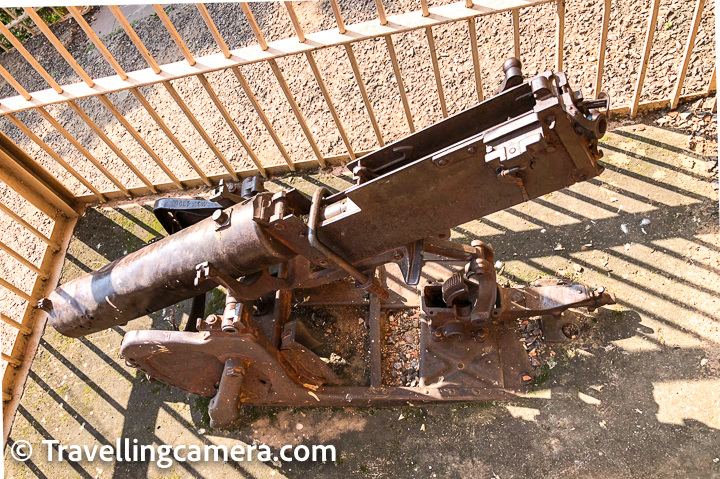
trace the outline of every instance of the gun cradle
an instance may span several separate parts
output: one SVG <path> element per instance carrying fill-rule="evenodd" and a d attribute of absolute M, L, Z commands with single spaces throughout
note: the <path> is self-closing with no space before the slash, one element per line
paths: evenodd
<path fill-rule="evenodd" d="M 259 178 L 246 178 L 241 185 L 221 184 L 209 201 L 158 200 L 154 211 L 170 235 L 104 267 L 58 287 L 40 306 L 49 312 L 52 326 L 66 336 L 79 337 L 115 326 L 194 297 L 190 320 L 185 331 L 128 331 L 120 350 L 127 363 L 158 380 L 211 399 L 210 416 L 214 427 L 226 427 L 239 417 L 240 405 L 382 406 L 433 402 L 502 400 L 525 388 L 531 367 L 509 320 L 533 316 L 545 316 L 546 336 L 562 340 L 563 310 L 579 307 L 595 308 L 614 303 L 613 295 L 580 284 L 506 289 L 497 285 L 492 247 L 476 240 L 470 246 L 448 241 L 450 228 L 600 175 L 598 143 L 607 128 L 607 117 L 596 108 L 609 106 L 609 99 L 586 101 L 569 87 L 565 74 L 548 72 L 522 83 L 517 59 L 505 63 L 506 79 L 497 96 L 350 163 L 356 185 L 334 195 L 319 187 L 311 201 L 295 190 L 267 193 Z M 311 295 L 333 286 L 332 303 L 369 303 L 371 386 L 339 386 L 334 372 L 301 341 L 297 323 L 290 316 L 294 290 Z M 419 387 L 384 387 L 380 380 L 381 308 L 408 306 L 408 302 L 389 290 L 383 264 L 398 268 L 405 283 L 418 286 L 422 308 L 420 375 Z M 223 316 L 203 316 L 205 293 L 219 285 L 228 288 Z M 440 262 L 450 267 L 442 281 L 420 280 L 422 270 Z M 356 286 L 342 280 L 353 277 Z"/>

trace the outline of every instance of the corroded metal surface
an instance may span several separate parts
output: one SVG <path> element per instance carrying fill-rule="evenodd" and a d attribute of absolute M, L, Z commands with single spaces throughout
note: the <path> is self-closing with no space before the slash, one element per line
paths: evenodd
<path fill-rule="evenodd" d="M 585 307 L 592 309 L 614 303 L 614 295 L 585 285 L 557 285 L 506 289 L 497 284 L 492 247 L 478 240 L 467 246 L 449 240 L 449 228 L 600 175 L 598 140 L 606 132 L 608 99 L 587 101 L 569 87 L 565 74 L 546 72 L 523 83 L 517 60 L 505 64 L 506 80 L 495 97 L 350 163 L 357 184 L 330 196 L 320 188 L 311 201 L 295 190 L 266 193 L 260 179 L 245 180 L 242 185 L 221 184 L 209 202 L 188 204 L 188 213 L 162 200 L 156 207 L 173 234 L 105 267 L 59 287 L 42 305 L 50 312 L 50 323 L 65 335 L 77 337 L 117 325 L 185 299 L 195 298 L 199 310 L 203 293 L 221 284 L 229 291 L 223 316 L 200 317 L 183 332 L 131 331 L 125 336 L 121 352 L 128 362 L 149 376 L 201 396 L 214 397 L 210 412 L 215 426 L 226 426 L 236 419 L 238 405 L 387 405 L 501 399 L 524 389 L 528 381 L 529 361 L 510 324 L 513 319 L 544 315 L 553 319 L 569 308 Z M 336 375 L 302 338 L 302 327 L 290 317 L 293 295 L 296 302 L 315 304 L 369 304 L 371 385 L 340 387 Z M 384 387 L 380 375 L 383 309 L 420 305 L 423 310 L 420 356 L 420 382 L 417 388 Z M 573 335 L 572 326 L 555 322 L 553 335 L 564 327 Z"/>

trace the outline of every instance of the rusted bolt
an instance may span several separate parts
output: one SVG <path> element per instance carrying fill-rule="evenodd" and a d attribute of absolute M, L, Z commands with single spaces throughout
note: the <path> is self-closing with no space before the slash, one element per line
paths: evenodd
<path fill-rule="evenodd" d="M 215 223 L 219 225 L 223 224 L 227 221 L 228 217 L 227 213 L 221 209 L 218 209 L 213 212 L 212 218 Z"/>
<path fill-rule="evenodd" d="M 236 184 L 232 183 L 231 183 L 227 185 L 227 188 L 230 193 L 234 192 L 237 188 Z"/>
<path fill-rule="evenodd" d="M 488 337 L 488 331 L 485 329 L 481 328 L 477 330 L 476 330 L 474 334 L 475 340 L 481 343 L 482 343 L 486 341 Z"/>
<path fill-rule="evenodd" d="M 209 315 L 205 320 L 206 324 L 211 325 L 215 324 L 219 319 L 219 317 L 218 316 L 213 314 L 214 315 Z"/>
<path fill-rule="evenodd" d="M 441 159 L 437 161 L 438 166 L 442 167 L 447 166 L 448 162 L 448 160 L 446 159 Z"/>
<path fill-rule="evenodd" d="M 514 292 L 512 296 L 512 300 L 516 302 L 521 300 L 522 298 L 522 294 L 519 292 Z"/>
<path fill-rule="evenodd" d="M 400 251 L 396 251 L 393 256 L 395 260 L 399 260 L 403 259 L 404 255 Z"/>
<path fill-rule="evenodd" d="M 465 368 L 465 367 L 464 363 L 460 362 L 457 365 L 457 369 L 461 370 Z"/>
<path fill-rule="evenodd" d="M 472 146 L 468 148 L 467 151 L 469 154 L 473 154 L 477 151 L 476 147 Z"/>
<path fill-rule="evenodd" d="M 511 147 L 509 151 L 510 151 L 511 154 L 513 154 L 517 151 L 515 147 Z"/>
<path fill-rule="evenodd" d="M 285 228 L 284 224 L 280 223 L 277 223 L 274 225 L 275 229 L 280 230 L 284 230 Z"/>

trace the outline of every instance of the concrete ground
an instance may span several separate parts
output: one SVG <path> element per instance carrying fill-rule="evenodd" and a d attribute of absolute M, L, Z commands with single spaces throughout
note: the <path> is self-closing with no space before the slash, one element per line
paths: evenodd
<path fill-rule="evenodd" d="M 686 136 L 645 124 L 618 126 L 603 142 L 607 171 L 598 178 L 454 229 L 453 238 L 468 243 L 478 236 L 495 247 L 496 258 L 506 263 L 502 280 L 528 284 L 540 276 L 564 275 L 579 282 L 605 286 L 617 294 L 618 304 L 602 311 L 580 339 L 563 347 L 551 346 L 556 358 L 539 370 L 533 392 L 512 402 L 380 409 L 326 408 L 247 408 L 238 426 L 230 431 L 211 430 L 207 422 L 207 401 L 146 379 L 119 359 L 119 345 L 125 330 L 151 327 L 169 330 L 168 317 L 180 320 L 186 304 L 80 340 L 66 339 L 47 326 L 12 432 L 11 441 L 28 440 L 36 450 L 29 462 L 17 463 L 6 448 L 5 466 L 8 477 L 216 477 L 473 477 L 720 477 L 720 250 L 717 193 L 712 190 L 703 159 L 687 149 Z M 39 442 L 46 438 L 77 445 L 114 444 L 116 437 L 137 438 L 139 444 L 268 444 L 276 455 L 283 444 L 333 444 L 339 453 L 336 461 L 326 463 L 184 463 L 162 470 L 154 463 L 49 463 Z M 151 214 L 149 204 L 90 209 L 78 224 L 65 265 L 62 282 L 99 267 L 165 233 Z M 320 183 L 344 189 L 348 178 L 327 173 L 272 181 L 274 187 L 293 185 L 310 192 Z"/>

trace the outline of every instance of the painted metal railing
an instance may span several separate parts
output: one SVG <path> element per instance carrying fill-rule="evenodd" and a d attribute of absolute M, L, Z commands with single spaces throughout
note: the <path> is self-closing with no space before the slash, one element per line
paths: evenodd
<path fill-rule="evenodd" d="M 116 5 L 109 8 L 149 68 L 126 73 L 75 7 L 66 8 L 117 75 L 95 79 L 89 76 L 32 8 L 24 8 L 27 15 L 83 82 L 60 86 L 29 51 L 1 24 L 0 31 L 51 88 L 30 93 L 0 65 L 0 74 L 19 94 L 0 100 L 0 113 L 91 193 L 76 196 L 12 140 L 0 131 L 0 179 L 54 223 L 50 236 L 43 234 L 19 213 L 0 202 L 2 212 L 45 244 L 45 251 L 39 265 L 0 241 L 0 249 L 20 264 L 17 275 L 34 275 L 31 291 L 21 289 L 8 278 L 0 278 L 0 284 L 25 305 L 0 316 L 5 325 L 18 330 L 20 337 L 10 354 L 3 353 L 2 359 L 8 363 L 3 379 L 3 401 L 10 401 L 5 409 L 6 431 L 9 417 L 13 416 L 44 325 L 43 314 L 36 306 L 37 301 L 55 287 L 75 220 L 86 204 L 217 183 L 222 178 L 236 179 L 255 174 L 267 175 L 337 164 L 368 152 L 354 150 L 344 125 L 314 56 L 317 51 L 332 47 L 343 47 L 379 147 L 386 144 L 355 55 L 355 45 L 381 37 L 385 44 L 409 131 L 416 131 L 393 36 L 414 31 L 424 32 L 430 52 L 434 83 L 443 117 L 449 116 L 433 30 L 441 24 L 467 24 L 477 102 L 483 100 L 482 70 L 478 52 L 477 17 L 511 12 L 514 56 L 520 56 L 520 16 L 523 9 L 547 3 L 555 4 L 555 68 L 562 71 L 566 0 L 468 0 L 432 8 L 423 0 L 419 11 L 388 17 L 381 0 L 376 0 L 378 19 L 346 27 L 337 0 L 330 1 L 337 28 L 307 34 L 302 28 L 291 2 L 283 2 L 297 36 L 268 43 L 247 4 L 240 5 L 258 43 L 230 51 L 204 4 L 196 5 L 221 53 L 195 58 L 161 6 L 152 6 L 185 60 L 160 66 Z M 323 98 L 346 150 L 342 155 L 324 156 L 276 60 L 288 56 L 304 57 Z M 292 159 L 239 67 L 259 63 L 268 64 L 315 158 L 302 160 Z M 681 95 L 705 1 L 698 0 L 671 97 L 660 100 L 640 102 L 658 16 L 659 0 L 653 0 L 639 70 L 630 104 L 614 107 L 611 113 L 634 116 L 642 111 L 677 106 L 681 102 L 708 96 L 715 91 L 715 71 L 703 92 Z M 268 165 L 257 155 L 207 78 L 208 72 L 231 71 L 285 163 Z M 255 167 L 236 171 L 172 84 L 174 80 L 190 77 L 197 79 L 226 124 Z M 225 172 L 213 175 L 206 173 L 138 88 L 154 84 L 165 90 L 222 166 Z M 161 158 L 161 154 L 133 127 L 108 97 L 111 92 L 129 90 L 197 176 L 182 179 Z M 154 183 L 141 173 L 132 161 L 78 104 L 78 100 L 95 97 L 169 178 L 170 183 Z M 48 105 L 66 104 L 139 180 L 143 186 L 129 187 L 113 175 L 78 139 L 47 111 Z M 55 149 L 18 118 L 17 113 L 30 109 L 38 113 L 117 188 L 103 192 L 65 160 Z M 598 50 L 594 91 L 602 90 L 612 0 L 605 0 Z"/>

